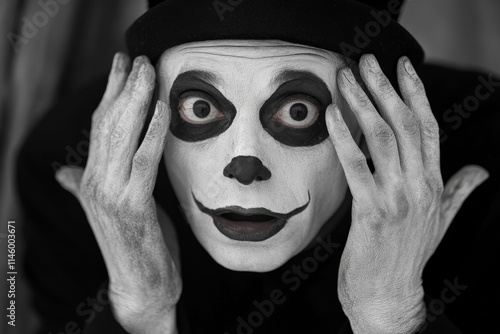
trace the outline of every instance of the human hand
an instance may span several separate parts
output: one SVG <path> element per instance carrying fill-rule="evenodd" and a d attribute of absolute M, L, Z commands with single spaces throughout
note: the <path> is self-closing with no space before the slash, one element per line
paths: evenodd
<path fill-rule="evenodd" d="M 366 139 L 367 145 L 375 167 L 375 174 L 370 172 L 366 159 L 351 135 L 337 107 L 330 106 L 327 112 L 327 123 L 330 135 L 343 168 L 353 197 L 352 214 L 352 224 L 340 264 L 338 286 L 339 299 L 355 333 L 414 333 L 424 321 L 425 315 L 424 295 L 421 278 L 425 265 L 438 246 L 455 215 L 468 195 L 489 176 L 480 166 L 466 166 L 453 176 L 444 188 L 440 170 L 439 129 L 428 102 L 423 85 L 408 59 L 404 57 L 398 62 L 398 80 L 403 99 L 401 99 L 381 70 L 374 56 L 365 54 L 360 61 L 360 74 L 381 115 L 377 111 L 349 69 L 345 68 L 338 72 L 338 83 L 341 93 L 354 113 Z"/>
<path fill-rule="evenodd" d="M 85 169 L 65 166 L 58 170 L 56 177 L 60 184 L 78 199 L 85 212 L 104 259 L 109 276 L 109 296 L 116 319 L 129 333 L 175 333 L 175 310 L 182 288 L 180 274 L 171 254 L 173 245 L 166 245 L 158 219 L 158 211 L 152 194 L 170 120 L 169 110 L 163 102 L 159 101 L 144 139 L 139 146 L 139 140 L 155 86 L 155 70 L 146 57 L 137 57 L 129 74 L 130 60 L 126 55 L 118 53 L 115 57 L 106 90 L 99 106 L 93 114 L 88 162 Z"/>

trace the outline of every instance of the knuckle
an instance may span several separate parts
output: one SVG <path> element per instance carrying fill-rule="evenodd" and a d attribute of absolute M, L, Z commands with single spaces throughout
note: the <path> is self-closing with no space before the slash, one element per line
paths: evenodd
<path fill-rule="evenodd" d="M 427 203 L 432 201 L 433 197 L 433 192 L 432 190 L 427 183 L 422 183 L 424 184 L 419 184 L 419 185 L 414 191 L 414 197 L 417 205 L 421 206 L 421 207 L 426 205 L 423 204 L 427 204 Z"/>
<path fill-rule="evenodd" d="M 391 201 L 390 208 L 387 208 L 386 211 L 389 212 L 392 217 L 397 217 L 398 221 L 405 218 L 409 215 L 411 206 L 407 195 L 406 195 L 404 190 L 399 190 L 394 193 L 393 201 Z"/>
<path fill-rule="evenodd" d="M 149 158 L 143 154 L 139 154 L 138 152 L 133 158 L 132 165 L 133 163 L 133 169 L 139 171 L 145 171 L 151 168 L 151 162 Z"/>
<path fill-rule="evenodd" d="M 424 181 L 420 181 L 413 189 L 413 196 L 415 203 L 420 209 L 425 210 L 434 202 L 440 199 L 442 191 L 442 182 L 435 178 L 431 177 L 427 177 Z"/>
<path fill-rule="evenodd" d="M 116 211 L 117 207 L 116 200 L 116 196 L 111 193 L 111 187 L 106 186 L 106 184 L 102 182 L 98 182 L 94 177 L 87 179 L 83 184 L 83 191 L 85 198 L 96 206 L 101 208 L 107 213 L 111 213 Z"/>
<path fill-rule="evenodd" d="M 357 173 L 361 173 L 365 171 L 367 168 L 367 162 L 364 156 L 356 156 L 352 158 L 349 164 L 350 164 L 350 168 L 355 172 Z"/>
<path fill-rule="evenodd" d="M 444 190 L 444 185 L 443 181 L 441 177 L 434 177 L 430 176 L 427 180 L 427 187 L 431 190 L 433 195 L 436 196 L 440 197 L 442 194 Z"/>
<path fill-rule="evenodd" d="M 406 134 L 410 136 L 414 136 L 418 134 L 420 132 L 418 119 L 417 119 L 415 115 L 409 112 L 407 112 L 403 117 L 402 125 L 405 133 Z"/>
<path fill-rule="evenodd" d="M 439 139 L 440 135 L 439 132 L 439 126 L 437 122 L 434 117 L 431 117 L 422 122 L 421 130 L 424 137 L 431 139 Z"/>
<path fill-rule="evenodd" d="M 376 84 L 376 91 L 383 97 L 389 97 L 394 96 L 395 92 L 392 85 L 385 75 L 384 76 L 381 72 L 377 77 Z"/>
<path fill-rule="evenodd" d="M 375 140 L 384 145 L 394 145 L 395 143 L 395 137 L 393 132 L 389 127 L 387 124 L 379 122 L 378 124 L 375 124 L 374 129 L 371 134 L 371 135 Z"/>
<path fill-rule="evenodd" d="M 360 88 L 355 91 L 354 96 L 356 100 L 356 104 L 358 108 L 363 109 L 370 109 L 374 106 L 373 105 L 371 101 L 361 88 Z"/>
<path fill-rule="evenodd" d="M 118 146 L 120 144 L 125 141 L 126 132 L 124 128 L 122 126 L 118 125 L 113 129 L 113 130 L 111 134 L 110 141 L 111 146 L 114 147 Z"/>

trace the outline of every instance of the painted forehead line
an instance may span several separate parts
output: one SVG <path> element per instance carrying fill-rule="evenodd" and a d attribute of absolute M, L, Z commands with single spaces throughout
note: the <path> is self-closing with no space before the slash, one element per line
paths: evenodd
<path fill-rule="evenodd" d="M 300 57 L 318 57 L 322 58 L 327 61 L 331 60 L 327 57 L 314 53 L 307 52 L 297 53 L 284 54 L 270 55 L 262 55 L 246 56 L 241 54 L 227 53 L 221 53 L 206 51 L 187 51 L 186 54 L 200 55 L 224 57 L 228 57 L 240 59 L 256 59 L 254 60 L 263 59 L 267 59 L 282 58 L 289 57 L 287 58 Z"/>
<path fill-rule="evenodd" d="M 245 53 L 253 55 L 260 53 L 271 53 L 271 56 L 313 56 L 329 59 L 333 53 L 323 49 L 297 44 L 293 44 L 276 41 L 272 42 L 256 41 L 250 41 L 246 43 L 243 41 L 237 41 L 229 42 L 214 43 L 201 43 L 188 44 L 180 47 L 177 51 L 181 53 L 199 53 L 212 54 L 220 56 L 243 56 L 242 53 Z M 278 55 L 274 54 L 279 53 Z"/>

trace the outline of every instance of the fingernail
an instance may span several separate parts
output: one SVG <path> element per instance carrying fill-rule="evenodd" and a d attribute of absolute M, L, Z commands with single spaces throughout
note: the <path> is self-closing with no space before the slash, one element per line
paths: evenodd
<path fill-rule="evenodd" d="M 142 72 L 144 65 L 144 60 L 143 56 L 140 56 L 135 58 L 133 64 L 132 73 L 135 73 L 136 77 L 139 76 Z"/>
<path fill-rule="evenodd" d="M 138 66 L 144 62 L 144 58 L 143 56 L 139 56 L 135 58 L 134 61 L 134 67 Z"/>
<path fill-rule="evenodd" d="M 140 64 L 141 62 L 138 56 L 137 58 L 135 58 L 132 64 L 132 68 L 129 74 L 129 81 L 133 82 L 138 79 L 140 68 Z"/>
<path fill-rule="evenodd" d="M 366 60 L 368 64 L 371 71 L 375 73 L 379 72 L 380 68 L 379 64 L 374 55 L 370 54 L 368 55 L 366 55 Z"/>
<path fill-rule="evenodd" d="M 354 85 L 356 81 L 352 71 L 350 68 L 344 68 L 343 71 L 342 70 L 344 76 L 351 85 Z"/>
<path fill-rule="evenodd" d="M 146 63 L 142 63 L 139 68 L 138 75 L 139 79 L 140 78 L 144 76 L 146 71 L 147 65 Z"/>
<path fill-rule="evenodd" d="M 404 66 L 407 73 L 412 76 L 416 75 L 415 69 L 414 68 L 411 63 L 411 62 L 408 57 L 404 56 L 403 59 Z"/>

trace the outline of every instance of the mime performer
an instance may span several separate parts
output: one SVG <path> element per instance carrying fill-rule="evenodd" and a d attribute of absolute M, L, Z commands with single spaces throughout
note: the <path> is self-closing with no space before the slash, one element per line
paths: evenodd
<path fill-rule="evenodd" d="M 485 165 L 455 165 L 455 174 L 444 183 L 441 172 L 439 127 L 418 71 L 423 60 L 423 51 L 413 37 L 395 21 L 401 5 L 392 0 L 375 4 L 355 0 L 309 1 L 165 1 L 152 1 L 149 10 L 133 24 L 126 35 L 130 54 L 116 53 L 103 97 L 91 117 L 89 157 L 82 166 L 61 166 L 55 179 L 77 199 L 95 238 L 106 267 L 109 303 L 86 322 L 85 333 L 307 333 L 459 333 L 459 328 L 444 316 L 431 320 L 422 278 L 424 269 L 467 197 L 490 176 Z M 155 187 L 170 191 L 170 200 L 164 202 L 154 194 Z M 166 168 L 169 182 L 160 182 L 158 169 Z"/>

